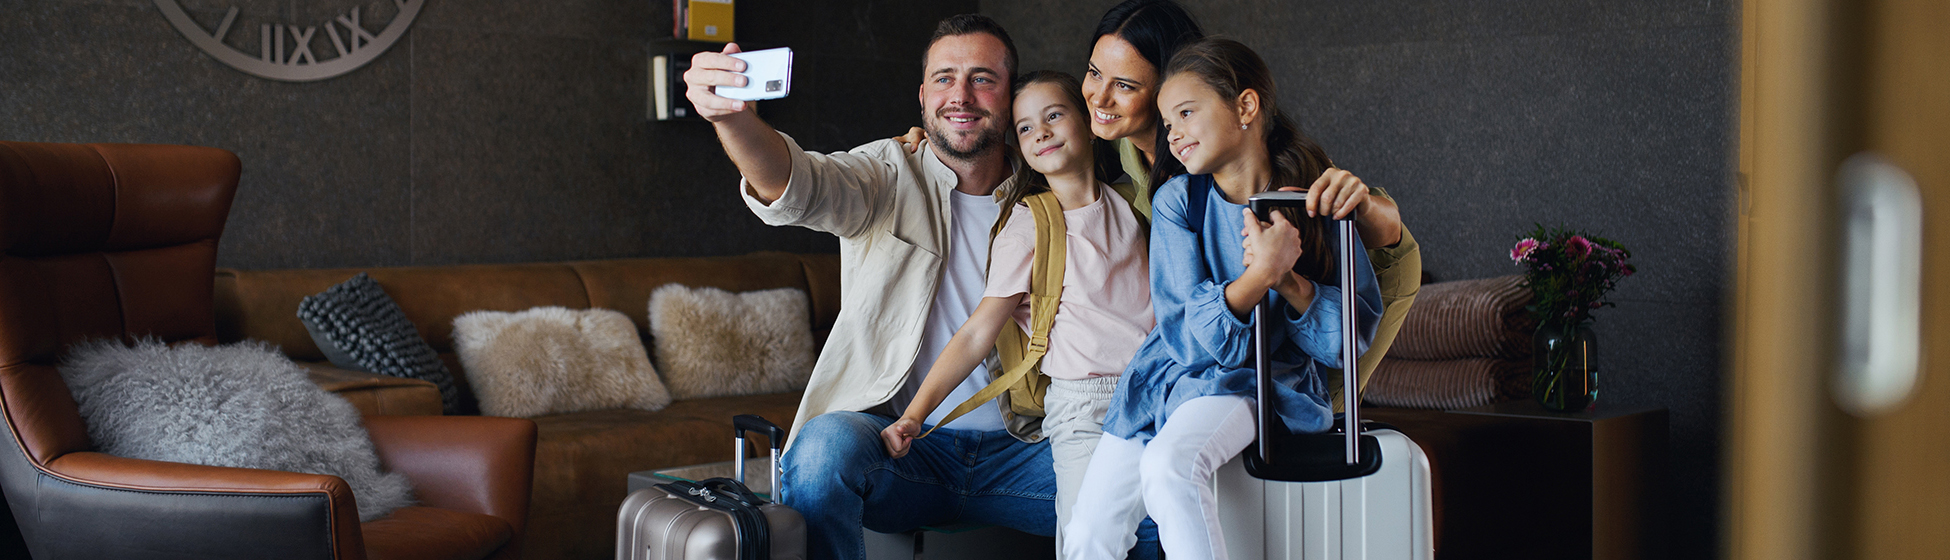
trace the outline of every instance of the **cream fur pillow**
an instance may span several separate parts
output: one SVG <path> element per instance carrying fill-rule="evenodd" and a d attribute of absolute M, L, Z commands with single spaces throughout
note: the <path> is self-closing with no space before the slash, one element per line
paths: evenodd
<path fill-rule="evenodd" d="M 573 310 L 561 307 L 539 307 L 519 312 L 476 311 L 454 318 L 454 345 L 484 415 L 518 417 L 617 408 L 660 410 L 671 402 L 671 395 L 657 375 L 630 319 L 622 313 L 606 309 Z"/>
<path fill-rule="evenodd" d="M 652 292 L 648 312 L 656 360 L 673 397 L 680 399 L 778 393 L 804 389 L 811 373 L 816 353 L 810 327 L 809 304 L 805 291 L 789 288 L 732 294 L 716 288 L 693 288 L 672 284 Z"/>

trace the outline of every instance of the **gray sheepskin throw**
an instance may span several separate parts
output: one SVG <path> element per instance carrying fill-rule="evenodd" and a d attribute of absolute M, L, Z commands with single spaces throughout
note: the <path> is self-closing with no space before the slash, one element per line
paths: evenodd
<path fill-rule="evenodd" d="M 335 475 L 347 481 L 355 495 L 361 521 L 375 520 L 413 502 L 411 486 L 402 474 L 381 472 L 377 454 L 354 406 L 310 382 L 304 370 L 263 342 L 250 342 L 214 347 L 186 343 L 174 348 L 153 340 L 142 340 L 131 348 L 111 339 L 76 344 L 59 368 L 78 405 L 91 438 L 101 452 L 122 457 L 205 465 Z"/>
<path fill-rule="evenodd" d="M 654 411 L 667 407 L 672 398 L 652 366 L 634 323 L 625 314 L 607 309 L 576 310 L 551 306 L 517 312 L 475 311 L 453 319 L 455 348 L 483 414 L 510 417 L 528 417 L 581 411 L 626 408 Z"/>
<path fill-rule="evenodd" d="M 802 290 L 787 288 L 733 294 L 717 288 L 694 288 L 673 284 L 656 289 L 650 298 L 648 312 L 657 366 L 674 398 L 685 399 L 778 393 L 805 389 L 817 355 L 810 325 L 808 297 Z"/>

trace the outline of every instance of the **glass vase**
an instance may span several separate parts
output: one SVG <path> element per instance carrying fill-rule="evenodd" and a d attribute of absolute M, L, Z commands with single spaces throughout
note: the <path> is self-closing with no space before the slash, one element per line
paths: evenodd
<path fill-rule="evenodd" d="M 1547 410 L 1563 412 L 1583 411 L 1595 402 L 1598 391 L 1595 336 L 1585 321 L 1570 325 L 1548 321 L 1540 326 L 1535 335 L 1534 352 L 1535 368 L 1532 387 L 1533 398 Z"/>

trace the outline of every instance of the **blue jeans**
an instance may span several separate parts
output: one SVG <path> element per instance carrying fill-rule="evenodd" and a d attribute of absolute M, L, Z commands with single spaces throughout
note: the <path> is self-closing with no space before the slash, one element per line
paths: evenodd
<path fill-rule="evenodd" d="M 862 527 L 884 533 L 911 531 L 923 526 L 962 523 L 998 525 L 1037 535 L 1052 536 L 1055 529 L 1054 497 L 1056 490 L 1048 443 L 1025 444 L 1004 431 L 984 432 L 941 428 L 924 439 L 915 440 L 906 457 L 890 459 L 878 435 L 893 419 L 860 412 L 832 412 L 807 421 L 784 460 L 779 500 L 804 515 L 808 526 L 809 557 L 816 560 L 864 558 Z M 1156 526 L 1145 520 L 1133 558 L 1157 558 Z"/>

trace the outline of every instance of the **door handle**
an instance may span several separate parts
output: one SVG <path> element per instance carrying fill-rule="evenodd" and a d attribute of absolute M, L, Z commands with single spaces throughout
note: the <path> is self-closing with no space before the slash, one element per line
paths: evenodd
<path fill-rule="evenodd" d="M 1879 415 L 1899 407 L 1911 394 L 1921 376 L 1920 306 L 1923 210 L 1920 192 L 1912 176 L 1886 159 L 1865 151 L 1846 159 L 1837 173 L 1844 221 L 1841 266 L 1841 340 L 1838 369 L 1831 388 L 1836 403 L 1844 410 L 1861 417 Z"/>

